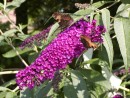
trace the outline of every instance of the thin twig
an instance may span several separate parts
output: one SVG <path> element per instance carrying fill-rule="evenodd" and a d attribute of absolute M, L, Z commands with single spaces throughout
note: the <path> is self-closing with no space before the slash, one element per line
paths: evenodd
<path fill-rule="evenodd" d="M 26 67 L 29 65 L 25 62 L 25 61 L 21 56 L 17 50 L 16 49 L 11 42 L 8 41 L 8 43 L 13 49 L 16 53 L 17 55 Z"/>
<path fill-rule="evenodd" d="M 19 88 L 18 86 L 13 90 L 11 91 L 13 92 L 15 92 L 20 89 Z"/>
<path fill-rule="evenodd" d="M 15 74 L 19 72 L 17 71 L 2 71 L 4 72 L 0 72 L 0 75 L 9 74 Z"/>
<path fill-rule="evenodd" d="M 110 5 L 106 7 L 107 9 L 111 7 L 120 1 L 116 1 L 118 2 L 115 2 Z"/>
<path fill-rule="evenodd" d="M 18 26 L 16 26 L 16 25 L 10 18 L 6 12 L 4 10 L 4 15 L 1 11 L 0 13 L 4 16 L 6 16 L 9 22 L 14 26 L 15 26 L 15 27 L 20 33 L 24 34 L 21 29 L 20 30 Z"/>
<path fill-rule="evenodd" d="M 17 55 L 23 63 L 25 66 L 29 66 L 28 65 L 25 61 L 21 56 L 14 46 L 13 45 L 11 41 L 10 42 L 8 38 L 5 38 L 5 39 L 7 42 L 13 49 L 16 53 Z M 0 28 L 0 33 L 3 34 L 2 30 Z"/>

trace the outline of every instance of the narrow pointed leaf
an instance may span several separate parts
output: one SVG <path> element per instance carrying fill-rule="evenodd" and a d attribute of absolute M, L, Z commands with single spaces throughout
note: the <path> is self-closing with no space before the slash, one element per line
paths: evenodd
<path fill-rule="evenodd" d="M 117 12 L 118 17 L 119 15 L 123 17 L 127 17 L 127 19 L 130 15 L 130 4 L 121 4 L 118 8 L 116 14 Z"/>
<path fill-rule="evenodd" d="M 58 23 L 55 23 L 51 28 L 49 32 L 48 38 L 46 39 L 50 39 L 50 37 L 54 34 L 57 29 L 58 29 L 59 25 Z"/>
<path fill-rule="evenodd" d="M 104 5 L 105 4 L 113 2 L 112 0 L 111 1 L 109 0 L 107 1 L 99 1 L 92 4 L 93 7 L 98 8 Z"/>
<path fill-rule="evenodd" d="M 130 19 L 118 17 L 119 18 L 115 18 L 114 23 L 114 28 L 116 35 L 117 39 L 120 49 L 124 62 L 126 68 L 129 67 L 130 67 L 130 46 L 129 42 L 130 38 Z"/>
<path fill-rule="evenodd" d="M 108 57 L 109 61 L 108 59 L 110 66 L 110 70 L 112 68 L 113 60 L 113 54 L 114 54 L 112 41 L 110 37 L 109 30 L 110 32 L 110 14 L 109 10 L 105 9 L 104 9 L 100 12 L 102 12 L 102 20 L 104 25 L 106 29 L 106 33 L 105 34 L 103 37 L 104 43 L 103 43 L 106 49 L 108 56 Z"/>
<path fill-rule="evenodd" d="M 3 33 L 5 34 L 1 34 L 6 37 L 13 36 L 15 32 L 16 34 L 17 30 L 16 29 L 12 29 L 10 30 L 9 30 L 5 32 Z"/>

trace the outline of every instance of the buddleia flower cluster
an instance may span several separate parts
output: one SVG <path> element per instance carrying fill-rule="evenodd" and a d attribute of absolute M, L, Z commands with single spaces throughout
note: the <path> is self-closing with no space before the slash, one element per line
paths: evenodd
<path fill-rule="evenodd" d="M 42 41 L 42 40 L 46 39 L 47 36 L 51 28 L 51 26 L 50 26 L 46 29 L 45 29 L 39 33 L 33 36 L 29 37 L 23 41 L 23 42 L 20 46 L 21 49 L 24 49 L 26 47 L 30 47 L 28 48 L 32 47 L 33 43 L 37 43 L 35 44 L 40 45 Z"/>
<path fill-rule="evenodd" d="M 64 30 L 65 31 L 60 32 L 57 36 L 41 53 L 38 57 L 31 65 L 20 71 L 16 74 L 16 81 L 20 88 L 20 89 L 24 89 L 22 88 L 27 87 L 31 89 L 35 86 L 39 86 L 42 83 L 47 80 L 52 80 L 54 77 L 54 73 L 59 70 L 65 69 L 67 65 L 71 63 L 74 58 L 76 58 L 86 49 L 81 41 L 80 36 L 83 35 L 84 35 L 90 38 L 92 42 L 102 43 L 103 42 L 102 35 L 105 31 L 105 30 L 104 26 L 96 26 L 96 20 L 94 20 L 91 22 L 86 21 L 83 19 L 80 20 L 76 22 L 72 25 Z"/>

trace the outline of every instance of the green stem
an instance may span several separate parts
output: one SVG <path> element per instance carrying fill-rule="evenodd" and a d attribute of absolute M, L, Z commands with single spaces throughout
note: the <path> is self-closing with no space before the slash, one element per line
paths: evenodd
<path fill-rule="evenodd" d="M 8 43 L 13 49 L 16 53 L 17 55 L 26 67 L 29 65 L 25 62 L 25 61 L 21 56 L 14 46 L 13 46 L 12 42 L 11 42 L 7 40 Z"/>
<path fill-rule="evenodd" d="M 13 45 L 10 39 L 5 37 L 6 42 L 11 46 L 16 53 L 17 55 L 26 67 L 29 65 L 25 62 L 25 61 L 21 56 L 14 46 Z M 0 33 L 3 34 L 2 30 L 0 28 Z"/>
<path fill-rule="evenodd" d="M 11 91 L 13 92 L 15 92 L 20 89 L 19 88 L 18 86 L 13 90 Z"/>
<path fill-rule="evenodd" d="M 17 26 L 16 25 L 10 18 L 6 12 L 7 11 L 4 11 L 4 15 L 1 11 L 0 13 L 4 16 L 6 16 L 9 22 L 14 26 L 15 26 L 16 29 L 22 34 L 24 34 L 21 29 Z"/>
<path fill-rule="evenodd" d="M 9 74 L 15 74 L 19 72 L 17 71 L 2 71 L 4 72 L 0 72 L 0 75 Z"/>

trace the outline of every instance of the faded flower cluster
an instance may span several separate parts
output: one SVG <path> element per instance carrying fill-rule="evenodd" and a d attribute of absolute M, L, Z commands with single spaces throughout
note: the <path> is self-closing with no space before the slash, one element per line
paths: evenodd
<path fill-rule="evenodd" d="M 24 41 L 20 46 L 21 49 L 24 49 L 26 47 L 32 47 L 32 44 L 35 43 L 38 45 L 40 45 L 42 40 L 46 38 L 51 28 L 51 26 L 48 27 L 48 28 L 37 34 L 31 37 L 29 37 L 26 39 Z"/>
<path fill-rule="evenodd" d="M 16 74 L 16 81 L 20 88 L 23 89 L 23 87 L 27 87 L 31 89 L 36 85 L 38 86 L 46 80 L 50 80 L 54 78 L 54 75 L 56 71 L 66 68 L 67 64 L 71 63 L 73 59 L 77 57 L 86 49 L 83 44 L 80 40 L 80 36 L 83 35 L 85 35 L 90 38 L 92 42 L 96 42 L 101 43 L 103 42 L 102 35 L 105 31 L 105 30 L 104 26 L 96 26 L 96 20 L 93 20 L 92 23 L 86 21 L 82 19 L 78 21 L 71 26 L 67 28 L 56 36 L 58 37 L 56 38 L 44 49 L 36 60 L 28 67 L 20 71 Z"/>

